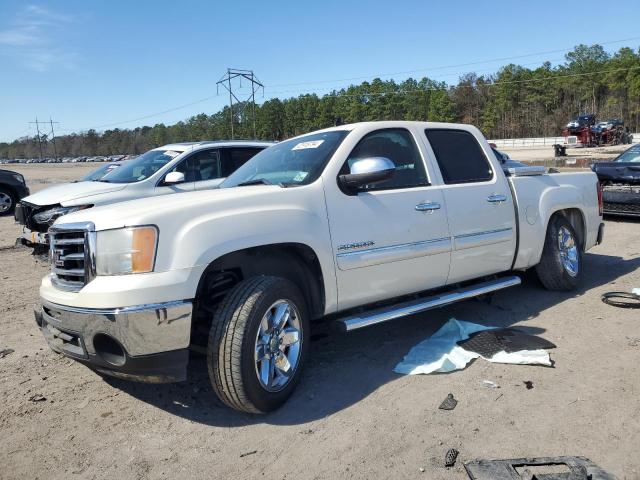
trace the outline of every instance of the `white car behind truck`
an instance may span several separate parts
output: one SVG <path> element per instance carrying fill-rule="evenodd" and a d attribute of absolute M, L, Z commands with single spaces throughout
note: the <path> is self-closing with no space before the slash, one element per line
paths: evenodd
<path fill-rule="evenodd" d="M 288 140 L 259 153 L 229 177 L 218 190 L 124 202 L 119 209 L 97 208 L 76 212 L 61 219 L 50 229 L 52 272 L 42 280 L 36 320 L 52 348 L 104 374 L 145 381 L 177 381 L 185 379 L 190 346 L 206 347 L 211 384 L 217 395 L 230 407 L 253 413 L 269 412 L 283 404 L 300 378 L 314 321 L 328 316 L 346 332 L 519 284 L 518 273 L 534 267 L 544 287 L 556 291 L 576 288 L 583 273 L 583 253 L 602 240 L 603 226 L 598 181 L 592 172 L 546 174 L 533 167 L 512 168 L 506 176 L 479 129 L 466 125 L 413 122 L 372 122 L 335 127 Z"/>
<path fill-rule="evenodd" d="M 24 198 L 16 208 L 15 218 L 24 228 L 18 242 L 30 246 L 47 245 L 47 230 L 59 217 L 78 210 L 140 198 L 175 193 L 215 188 L 230 174 L 260 151 L 272 145 L 272 142 L 241 141 L 208 141 L 171 144 L 150 150 L 134 159 L 123 162 L 119 167 L 94 180 L 75 182 L 51 187 Z"/>

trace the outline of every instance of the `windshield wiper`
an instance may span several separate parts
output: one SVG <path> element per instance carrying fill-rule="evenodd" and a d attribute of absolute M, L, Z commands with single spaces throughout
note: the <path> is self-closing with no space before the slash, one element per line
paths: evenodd
<path fill-rule="evenodd" d="M 236 184 L 235 186 L 243 186 L 262 185 L 273 185 L 272 183 L 267 180 L 263 178 L 258 178 Z"/>

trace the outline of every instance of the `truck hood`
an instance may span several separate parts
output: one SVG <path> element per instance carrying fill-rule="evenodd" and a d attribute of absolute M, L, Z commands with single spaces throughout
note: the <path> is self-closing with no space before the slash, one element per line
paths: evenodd
<path fill-rule="evenodd" d="M 32 204 L 41 206 L 61 204 L 87 197 L 87 203 L 90 203 L 90 197 L 95 195 L 123 190 L 127 184 L 119 184 L 100 182 L 85 181 L 85 182 L 70 183 L 58 185 L 50 187 L 24 198 L 23 201 Z"/>
<path fill-rule="evenodd" d="M 600 182 L 615 183 L 640 184 L 640 163 L 636 162 L 600 162 L 594 164 L 593 170 L 597 175 Z"/>
<path fill-rule="evenodd" d="M 150 224 L 172 228 L 178 223 L 201 216 L 220 215 L 223 210 L 232 210 L 237 211 L 243 209 L 252 210 L 261 209 L 285 197 L 289 189 L 280 187 L 276 185 L 256 185 L 251 186 L 208 190 L 180 193 L 156 197 L 149 197 L 122 202 L 115 205 L 107 205 L 76 212 L 63 217 L 55 223 L 88 222 L 93 222 L 97 230 L 103 230 L 130 226 Z"/>

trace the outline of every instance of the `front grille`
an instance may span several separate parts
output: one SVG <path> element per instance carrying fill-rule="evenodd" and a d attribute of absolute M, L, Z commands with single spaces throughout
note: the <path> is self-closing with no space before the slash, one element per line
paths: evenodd
<path fill-rule="evenodd" d="M 626 203 L 625 204 L 619 203 L 613 203 L 605 202 L 603 206 L 605 213 L 620 213 L 636 215 L 640 215 L 640 204 Z"/>
<path fill-rule="evenodd" d="M 95 268 L 93 267 L 92 246 L 95 233 L 92 224 L 65 224 L 52 227 L 49 231 L 51 272 L 52 283 L 59 288 L 66 290 L 78 291 L 95 276 Z"/>

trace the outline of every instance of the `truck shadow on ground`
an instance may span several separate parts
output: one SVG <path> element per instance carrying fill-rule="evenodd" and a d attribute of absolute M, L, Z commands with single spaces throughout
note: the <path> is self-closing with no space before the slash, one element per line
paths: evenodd
<path fill-rule="evenodd" d="M 535 318 L 544 310 L 565 301 L 578 301 L 582 295 L 600 295 L 592 290 L 615 282 L 620 277 L 640 267 L 640 257 L 626 260 L 619 257 L 587 253 L 584 262 L 585 274 L 581 287 L 574 292 L 551 292 L 544 290 L 532 271 L 523 275 L 523 285 L 496 293 L 488 300 L 472 300 L 441 309 L 431 311 L 346 334 L 333 333 L 325 322 L 315 329 L 301 382 L 284 408 L 267 415 L 248 415 L 227 408 L 218 401 L 209 383 L 205 356 L 192 354 L 188 382 L 175 384 L 153 385 L 107 379 L 110 384 L 138 399 L 173 414 L 198 423 L 229 428 L 261 423 L 280 425 L 304 424 L 342 410 L 362 400 L 383 385 L 401 377 L 392 371 L 395 366 L 413 346 L 435 332 L 451 317 L 487 325 L 506 327 L 516 324 L 528 333 L 539 334 L 546 330 L 540 328 L 526 327 L 526 321 Z"/>

